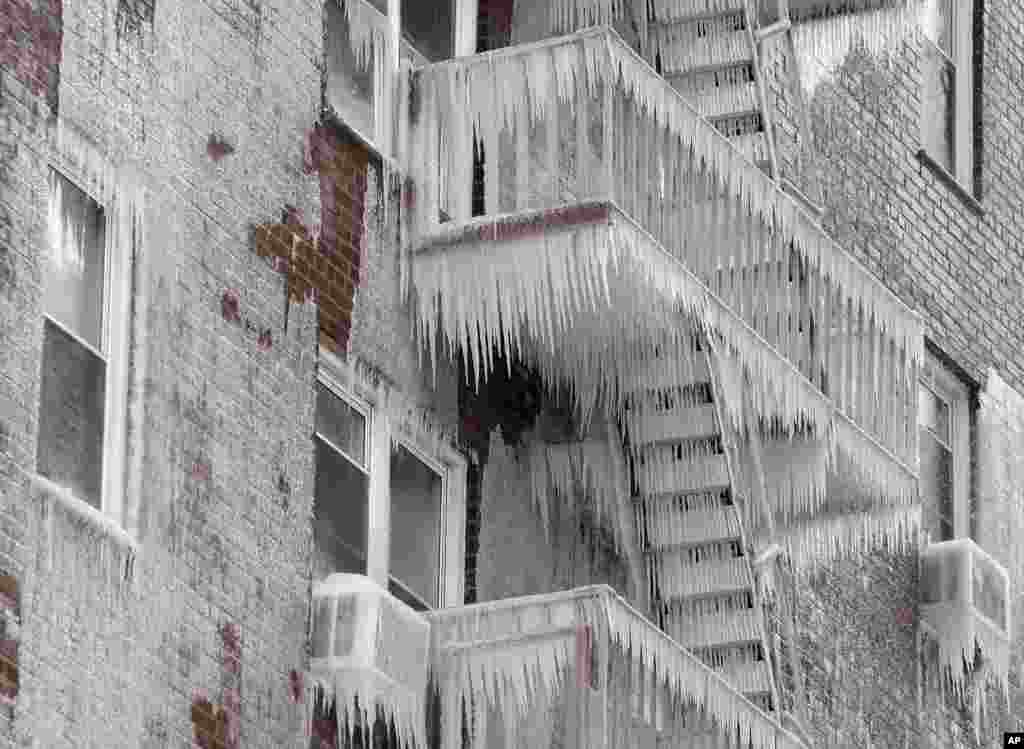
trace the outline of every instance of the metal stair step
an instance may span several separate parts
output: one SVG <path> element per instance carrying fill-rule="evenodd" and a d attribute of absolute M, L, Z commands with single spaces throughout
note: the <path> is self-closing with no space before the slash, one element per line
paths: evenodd
<path fill-rule="evenodd" d="M 647 563 L 649 570 L 653 570 L 658 576 L 660 594 L 667 603 L 677 602 L 683 599 L 722 594 L 739 593 L 751 589 L 752 580 L 746 558 L 741 558 L 694 564 L 688 564 L 683 556 L 677 554 L 665 553 L 648 556 Z"/>
<path fill-rule="evenodd" d="M 653 443 L 678 440 L 706 439 L 718 435 L 719 429 L 716 421 L 714 404 L 689 405 L 679 401 L 672 403 L 653 403 L 648 399 L 643 399 L 638 404 L 638 408 L 630 409 L 625 418 L 626 432 L 631 443 L 635 445 L 649 445 Z M 658 408 L 659 405 L 669 406 L 666 408 Z"/>
<path fill-rule="evenodd" d="M 744 10 L 744 0 L 652 0 L 651 5 L 655 19 L 659 22 L 670 22 L 677 19 L 715 16 L 726 13 Z"/>
<path fill-rule="evenodd" d="M 673 454 L 678 445 L 657 444 L 643 450 L 635 466 L 638 493 L 642 495 L 672 493 L 712 492 L 729 488 L 730 480 L 725 458 L 723 454 L 693 455 L 678 456 Z"/>
<path fill-rule="evenodd" d="M 748 32 L 745 28 L 733 29 L 726 27 L 701 35 L 702 21 L 654 27 L 651 31 L 652 56 L 660 62 L 661 73 L 665 76 L 696 71 L 704 71 L 753 63 L 753 56 Z"/>
<path fill-rule="evenodd" d="M 762 162 L 769 161 L 768 146 L 765 133 L 761 131 L 743 135 L 733 136 L 730 139 L 734 146 L 748 158 L 752 162 L 760 167 Z"/>
<path fill-rule="evenodd" d="M 665 631 L 677 642 L 689 649 L 753 643 L 760 643 L 761 639 L 757 610 L 750 608 L 697 615 L 691 614 L 668 614 L 665 618 Z"/>
<path fill-rule="evenodd" d="M 656 12 L 650 27 L 655 30 L 669 29 L 678 30 L 698 38 L 704 38 L 724 33 L 746 29 L 746 13 L 741 2 L 737 2 L 731 7 L 723 7 L 714 11 L 686 12 L 678 8 L 661 15 Z"/>
<path fill-rule="evenodd" d="M 667 372 L 653 372 L 642 383 L 634 385 L 634 389 L 625 394 L 626 411 L 639 410 L 651 407 L 658 409 L 674 408 L 678 405 L 689 407 L 696 407 L 713 403 L 713 391 L 710 381 L 688 381 L 680 385 L 678 380 L 673 381 Z"/>
<path fill-rule="evenodd" d="M 771 695 L 771 678 L 767 660 L 759 662 L 730 664 L 716 671 L 726 678 L 732 686 L 746 696 L 766 694 Z"/>
<path fill-rule="evenodd" d="M 641 505 L 644 516 L 646 531 L 641 537 L 642 547 L 646 550 L 654 551 L 692 546 L 718 541 L 739 539 L 741 535 L 739 515 L 732 506 L 684 511 L 678 498 L 671 498 L 667 500 L 644 500 Z"/>
<path fill-rule="evenodd" d="M 711 119 L 734 115 L 738 113 L 750 111 L 758 106 L 756 83 L 750 82 L 743 84 L 731 85 L 691 92 L 687 92 L 676 88 L 697 110 L 703 116 Z"/>

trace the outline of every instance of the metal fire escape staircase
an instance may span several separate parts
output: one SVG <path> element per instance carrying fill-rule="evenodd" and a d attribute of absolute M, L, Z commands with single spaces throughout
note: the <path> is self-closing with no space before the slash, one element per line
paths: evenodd
<path fill-rule="evenodd" d="M 673 87 L 689 100 L 722 134 L 730 138 L 739 150 L 773 176 L 778 174 L 765 89 L 760 65 L 759 40 L 775 29 L 757 29 L 758 15 L 756 3 L 751 0 L 660 0 L 653 4 L 653 17 L 648 28 L 645 55 Z"/>
<path fill-rule="evenodd" d="M 707 340 L 695 334 L 691 341 L 695 351 L 661 350 L 648 357 L 648 374 L 627 393 L 629 410 L 624 429 L 633 458 L 634 494 L 638 533 L 650 583 L 652 600 L 664 631 L 725 677 L 739 691 L 768 713 L 779 709 L 751 550 L 745 539 L 739 502 L 754 502 L 754 497 L 739 497 L 731 460 L 735 458 L 716 395 L 713 359 Z M 756 29 L 758 13 L 749 0 L 665 0 L 653 3 L 645 54 L 662 75 L 747 156 L 773 177 L 779 176 L 759 57 L 759 41 L 777 28 Z M 665 357 L 697 361 L 691 381 L 680 384 Z"/>
<path fill-rule="evenodd" d="M 768 713 L 778 706 L 769 660 L 762 613 L 740 512 L 731 463 L 728 432 L 724 431 L 706 340 L 696 334 L 690 339 L 694 350 L 686 352 L 666 348 L 648 353 L 644 375 L 626 393 L 627 413 L 623 427 L 633 463 L 634 498 L 639 541 L 651 587 L 651 602 L 665 632 L 726 678 L 739 691 Z M 670 357 L 696 361 L 690 381 L 681 384 Z"/>

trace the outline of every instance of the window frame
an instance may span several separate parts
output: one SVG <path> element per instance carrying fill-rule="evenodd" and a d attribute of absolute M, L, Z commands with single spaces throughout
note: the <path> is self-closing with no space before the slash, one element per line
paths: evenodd
<path fill-rule="evenodd" d="M 103 250 L 103 278 L 100 304 L 101 308 L 100 345 L 98 349 L 75 332 L 66 324 L 47 312 L 44 303 L 41 317 L 41 341 L 45 336 L 45 326 L 47 321 L 102 360 L 105 368 L 100 505 L 98 511 L 115 521 L 123 529 L 127 529 L 124 472 L 127 458 L 128 374 L 133 265 L 132 248 L 119 246 L 117 231 L 117 211 L 122 209 L 115 193 L 106 201 L 88 188 L 89 180 L 80 178 L 67 164 L 52 161 L 47 164 L 51 175 L 62 178 L 92 200 L 101 213 L 104 231 Z M 75 500 L 95 511 L 92 504 L 68 491 Z M 48 196 L 48 220 L 50 201 L 54 198 L 52 191 Z M 35 459 L 34 470 L 38 473 L 38 453 Z M 43 477 L 59 486 L 61 481 Z M 37 411 L 42 407 L 41 393 Z M 41 351 L 40 368 L 44 365 Z M 48 246 L 47 258 L 53 249 Z"/>
<path fill-rule="evenodd" d="M 437 589 L 438 606 L 444 600 L 445 572 L 446 557 L 444 540 L 449 536 L 447 527 L 448 515 L 447 498 L 449 497 L 450 485 L 449 469 L 440 461 L 434 458 L 407 439 L 401 437 L 394 441 L 394 446 L 404 448 L 417 460 L 441 478 L 441 505 L 438 529 L 439 536 L 436 553 L 436 560 L 438 572 Z M 388 584 L 397 583 L 408 596 L 415 599 L 428 609 L 433 608 L 402 581 L 390 573 L 390 541 L 391 535 L 389 531 Z M 390 506 L 390 483 L 389 485 L 389 508 Z"/>
<path fill-rule="evenodd" d="M 397 95 L 397 87 L 392 85 L 396 92 L 388 97 L 377 95 L 376 88 L 372 106 L 373 132 L 365 132 L 346 119 L 345 113 L 330 107 L 327 101 L 323 102 L 336 121 L 372 152 L 395 168 L 394 160 L 402 143 L 394 141 L 401 138 L 401 133 L 394 132 L 396 117 L 388 109 L 399 104 L 390 100 Z M 383 13 L 367 0 L 345 0 L 367 4 L 374 13 L 381 14 L 389 35 L 389 58 L 386 62 L 387 70 L 383 72 L 385 89 L 389 87 L 389 82 L 395 81 L 404 64 L 411 68 L 432 64 L 404 35 L 402 28 L 401 0 L 387 0 L 387 13 Z M 453 5 L 453 56 L 458 57 L 476 54 L 476 26 L 478 11 L 478 0 L 445 0 Z M 329 75 L 328 68 L 325 61 L 325 75 Z"/>
<path fill-rule="evenodd" d="M 437 609 L 462 604 L 464 585 L 464 561 L 467 460 L 460 452 L 451 445 L 434 446 L 435 450 L 401 432 L 400 425 L 393 425 L 381 404 L 381 397 L 374 389 L 363 383 L 352 382 L 340 374 L 349 368 L 334 353 L 322 346 L 319 350 L 320 362 L 317 380 L 365 415 L 368 436 L 366 444 L 368 476 L 369 480 L 366 535 L 366 575 L 387 591 L 392 578 L 390 566 L 391 517 L 390 464 L 393 445 L 403 447 L 441 477 L 442 487 L 438 550 Z M 404 590 L 415 598 L 420 598 L 397 579 Z"/>
<path fill-rule="evenodd" d="M 313 440 L 320 440 L 367 478 L 367 520 L 369 526 L 369 521 L 373 483 L 372 461 L 374 456 L 371 443 L 373 416 L 372 406 L 365 400 L 342 388 L 335 379 L 321 371 L 317 378 L 317 386 L 323 385 L 331 394 L 348 405 L 364 418 L 364 443 L 365 466 L 360 465 L 341 447 L 335 444 L 325 435 L 321 434 L 317 428 L 315 411 L 316 391 L 314 391 L 314 417 Z M 368 572 L 370 561 L 370 542 L 369 527 L 365 528 L 366 547 L 363 551 Z M 314 471 L 316 470 L 314 449 Z"/>
<path fill-rule="evenodd" d="M 920 114 L 920 130 L 921 150 L 928 159 L 954 179 L 957 184 L 973 198 L 975 194 L 975 166 L 978 156 L 975 145 L 975 133 L 977 118 L 977 97 L 974 89 L 977 40 L 975 30 L 976 0 L 949 0 L 953 9 L 951 24 L 951 56 L 930 38 L 927 28 L 930 18 L 922 17 L 922 44 L 931 46 L 934 51 L 953 66 L 955 74 L 952 92 L 953 139 L 952 148 L 952 164 L 947 168 L 936 154 L 930 153 L 925 143 L 925 129 L 933 124 L 926 118 L 923 105 Z M 928 12 L 928 4 L 924 4 L 923 15 Z"/>
<path fill-rule="evenodd" d="M 971 454 L 970 449 L 970 392 L 968 384 L 964 381 L 934 354 L 928 351 L 925 357 L 925 365 L 921 370 L 918 382 L 919 391 L 922 387 L 947 404 L 949 409 L 949 446 L 952 456 L 953 485 L 952 516 L 953 539 L 968 537 L 970 533 L 969 519 Z M 921 429 L 923 425 L 919 415 L 917 428 Z M 945 539 L 931 539 L 935 541 Z"/>

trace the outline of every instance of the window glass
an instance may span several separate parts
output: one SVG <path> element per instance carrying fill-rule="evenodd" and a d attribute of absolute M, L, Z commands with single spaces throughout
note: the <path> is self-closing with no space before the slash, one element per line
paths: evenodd
<path fill-rule="evenodd" d="M 924 14 L 923 30 L 926 39 L 933 44 L 949 58 L 953 58 L 953 50 L 954 26 L 955 20 L 953 0 L 927 0 L 923 8 Z"/>
<path fill-rule="evenodd" d="M 319 579 L 338 572 L 365 574 L 367 554 L 368 475 L 365 436 L 366 418 L 323 385 L 318 384 L 315 445 L 316 468 L 314 490 L 314 576 Z"/>
<path fill-rule="evenodd" d="M 337 572 L 364 574 L 366 569 L 368 479 L 366 475 L 338 452 L 316 437 L 316 470 L 314 490 L 314 517 L 315 577 L 319 579 Z"/>
<path fill-rule="evenodd" d="M 392 452 L 390 485 L 391 507 L 390 570 L 395 582 L 392 589 L 398 597 L 410 602 L 404 593 L 409 592 L 429 607 L 438 606 L 438 598 L 441 516 L 443 485 L 442 477 L 402 446 Z"/>
<path fill-rule="evenodd" d="M 318 384 L 316 408 L 316 430 L 318 434 L 362 468 L 367 469 L 366 450 L 366 420 L 364 416 L 343 399 L 335 395 L 324 385 Z"/>
<path fill-rule="evenodd" d="M 50 171 L 49 237 L 49 265 L 43 275 L 43 311 L 65 328 L 96 349 L 102 351 L 102 336 L 105 253 L 104 212 L 97 203 L 55 170 Z"/>
<path fill-rule="evenodd" d="M 407 0 L 402 3 L 401 20 L 403 36 L 421 53 L 430 61 L 438 61 L 452 58 L 454 53 L 454 0 L 447 0 L 435 3 L 424 2 L 420 0 Z"/>
<path fill-rule="evenodd" d="M 955 107 L 955 85 L 957 73 L 954 63 L 938 46 L 926 40 L 922 46 L 922 145 L 929 155 L 951 173 L 955 171 L 956 116 Z"/>
<path fill-rule="evenodd" d="M 106 363 L 95 352 L 47 318 L 44 325 L 37 460 L 37 470 L 39 474 L 70 490 L 73 495 L 100 509 L 101 503 Z"/>
<path fill-rule="evenodd" d="M 97 508 L 101 508 L 106 378 L 106 362 L 102 354 L 104 341 L 102 333 L 105 277 L 105 243 L 104 214 L 99 205 L 59 173 L 51 169 L 48 224 L 49 260 L 43 274 L 43 300 L 44 322 L 36 470 L 39 474 L 70 490 L 74 495 Z"/>
<path fill-rule="evenodd" d="M 920 469 L 920 481 L 922 498 L 925 506 L 924 521 L 933 541 L 949 540 L 954 537 L 953 519 L 954 515 L 953 455 L 949 448 L 941 444 L 929 429 L 923 427 L 919 433 Z"/>
<path fill-rule="evenodd" d="M 324 4 L 327 29 L 325 47 L 327 71 L 326 82 L 326 103 L 344 123 L 367 136 L 374 135 L 374 124 L 373 55 L 368 47 L 358 55 L 353 49 L 353 38 L 345 10 L 332 0 Z M 361 0 L 347 0 L 358 4 L 354 7 L 353 24 L 385 24 L 387 19 L 382 19 L 368 6 L 363 5 Z M 366 38 L 368 46 L 370 34 L 365 30 L 355 38 Z"/>

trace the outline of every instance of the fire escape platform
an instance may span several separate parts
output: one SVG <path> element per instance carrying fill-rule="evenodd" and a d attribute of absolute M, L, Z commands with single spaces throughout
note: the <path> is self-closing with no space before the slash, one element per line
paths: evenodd
<path fill-rule="evenodd" d="M 534 702 L 568 699 L 588 704 L 575 715 L 589 715 L 577 726 L 570 716 L 562 746 L 594 748 L 633 745 L 629 739 L 648 731 L 659 740 L 687 742 L 702 736 L 714 747 L 729 747 L 737 734 L 756 749 L 806 749 L 806 745 L 744 695 L 763 693 L 766 684 L 753 670 L 737 666 L 726 672 L 717 672 L 652 624 L 608 586 L 591 586 L 562 592 L 500 600 L 429 612 L 434 670 L 443 699 L 458 700 L 459 695 L 474 693 L 497 705 L 518 704 L 528 716 Z"/>
<path fill-rule="evenodd" d="M 636 357 L 637 340 L 671 335 L 682 323 L 696 320 L 726 355 L 734 357 L 741 366 L 769 373 L 774 390 L 782 395 L 778 409 L 799 403 L 805 418 L 830 428 L 840 448 L 872 462 L 890 485 L 913 495 L 917 472 L 881 439 L 856 422 L 842 405 L 809 379 L 799 367 L 688 267 L 611 199 L 585 201 L 440 224 L 410 253 L 411 280 L 418 297 L 418 326 L 424 342 L 436 341 L 438 331 L 453 344 L 467 347 L 480 377 L 485 377 L 490 345 L 528 358 L 550 375 L 574 383 L 581 392 L 617 381 L 641 384 L 687 383 L 700 379 L 708 371 L 703 355 L 669 362 L 654 370 Z M 708 480 L 694 483 L 694 491 L 729 484 L 720 454 L 691 458 L 702 465 Z M 695 438 L 708 429 L 710 416 L 697 405 L 689 422 Z M 655 461 L 670 460 L 669 449 L 656 444 L 644 450 Z M 633 410 L 634 425 L 657 435 L 658 420 L 640 421 L 639 413 Z M 653 474 L 643 493 L 657 494 L 660 490 Z"/>
<path fill-rule="evenodd" d="M 610 27 L 592 27 L 569 35 L 420 67 L 414 74 L 417 113 L 405 158 L 416 189 L 414 216 L 409 223 L 413 279 L 425 308 L 450 307 L 454 318 L 441 323 L 461 342 L 478 323 L 515 347 L 524 326 L 545 330 L 547 356 L 563 354 L 553 332 L 579 337 L 566 343 L 602 336 L 595 323 L 609 324 L 614 316 L 590 314 L 598 308 L 610 308 L 620 319 L 610 330 L 615 336 L 642 332 L 653 316 L 664 330 L 686 312 L 742 360 L 748 372 L 770 368 L 769 377 L 787 381 L 788 393 L 774 398 L 780 412 L 760 415 L 790 422 L 825 420 L 833 413 L 907 467 L 916 461 L 916 430 L 908 426 L 915 402 L 917 364 L 924 352 L 921 318 L 821 229 L 818 221 L 745 155 L 736 138 L 728 138 L 703 114 L 730 111 L 750 85 L 718 76 L 715 92 L 697 80 L 691 90 L 697 104 L 660 75 Z M 796 401 L 816 412 L 790 421 Z"/>

